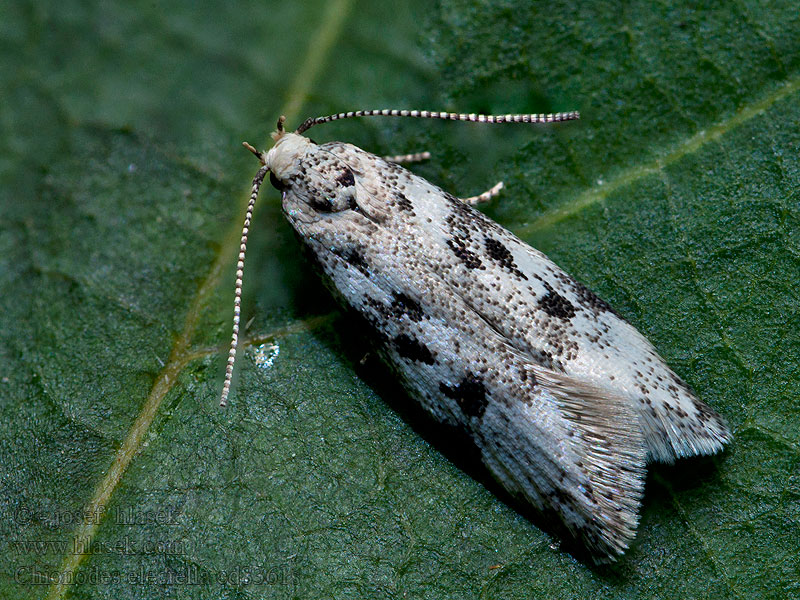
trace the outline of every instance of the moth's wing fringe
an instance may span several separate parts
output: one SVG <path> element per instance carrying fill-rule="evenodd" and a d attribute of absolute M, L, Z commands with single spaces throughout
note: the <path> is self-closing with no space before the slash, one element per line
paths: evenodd
<path fill-rule="evenodd" d="M 597 497 L 616 549 L 621 552 L 628 546 L 627 542 L 633 539 L 638 522 L 638 510 L 643 496 L 646 471 L 646 443 L 636 415 L 626 399 L 580 380 L 540 368 L 536 368 L 537 381 L 552 393 L 559 401 L 565 417 L 576 425 L 582 432 L 581 440 L 587 453 L 590 477 L 593 483 L 599 487 Z"/>
<path fill-rule="evenodd" d="M 625 551 L 635 536 L 645 479 L 646 447 L 636 414 L 625 399 L 577 379 L 530 364 L 542 391 L 556 402 L 567 431 L 553 432 L 559 438 L 549 453 L 542 445 L 542 430 L 534 415 L 524 412 L 525 403 L 517 399 L 492 405 L 494 410 L 504 413 L 493 419 L 491 427 L 508 428 L 485 437 L 484 458 L 488 468 L 509 489 L 519 493 L 536 506 L 559 515 L 566 529 L 589 549 L 597 562 L 612 560 Z"/>
<path fill-rule="evenodd" d="M 673 373 L 671 369 L 666 369 L 680 385 L 680 392 L 685 401 L 684 406 L 691 410 L 692 419 L 688 424 L 670 417 L 669 410 L 677 410 L 669 403 L 655 403 L 652 410 L 643 410 L 639 413 L 640 423 L 649 446 L 650 460 L 669 464 L 674 463 L 676 459 L 697 456 L 712 455 L 722 451 L 732 438 L 730 431 L 723 417 L 695 396 L 686 383 Z"/>

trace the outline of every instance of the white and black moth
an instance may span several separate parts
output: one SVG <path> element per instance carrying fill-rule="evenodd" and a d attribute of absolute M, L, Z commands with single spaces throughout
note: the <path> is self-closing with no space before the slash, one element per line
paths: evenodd
<path fill-rule="evenodd" d="M 507 491 L 544 512 L 558 515 L 562 528 L 586 546 L 596 560 L 609 560 L 624 552 L 635 535 L 647 461 L 672 462 L 675 458 L 716 453 L 731 439 L 722 417 L 697 398 L 656 352 L 653 346 L 612 308 L 543 255 L 470 205 L 493 196 L 501 184 L 481 196 L 461 200 L 396 164 L 419 156 L 382 158 L 343 142 L 317 144 L 301 134 L 314 125 L 342 118 L 380 115 L 489 122 L 555 122 L 579 118 L 577 113 L 493 116 L 397 110 L 344 112 L 306 121 L 293 134 L 284 130 L 281 117 L 271 150 L 262 153 L 245 144 L 263 163 L 254 180 L 241 242 L 237 271 L 234 330 L 221 402 L 224 406 L 229 392 L 238 337 L 243 262 L 254 203 L 265 174 L 282 194 L 282 209 L 339 302 L 365 319 L 377 336 L 379 353 L 408 391 L 436 420 L 462 429 L 474 442 L 486 467 Z"/>

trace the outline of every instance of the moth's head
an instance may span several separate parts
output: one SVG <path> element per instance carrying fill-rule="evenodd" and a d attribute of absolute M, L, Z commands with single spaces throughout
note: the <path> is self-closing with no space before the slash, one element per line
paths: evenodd
<path fill-rule="evenodd" d="M 276 178 L 280 182 L 285 182 L 298 174 L 304 156 L 313 144 L 309 139 L 297 134 L 284 132 L 276 140 L 274 146 L 267 152 L 263 158 L 264 165 L 268 167 L 271 173 L 271 180 L 274 186 Z"/>
<path fill-rule="evenodd" d="M 316 221 L 321 214 L 334 213 L 357 208 L 355 197 L 355 177 L 351 168 L 333 154 L 325 151 L 311 160 L 306 156 L 320 149 L 313 140 L 305 137 L 298 131 L 291 133 L 283 130 L 283 117 L 280 118 L 277 130 L 272 135 L 275 145 L 268 152 L 258 152 L 250 145 L 245 143 L 246 147 L 256 155 L 269 173 L 269 180 L 276 189 L 283 192 L 291 189 L 292 193 L 288 196 L 284 193 L 284 209 L 291 223 L 298 221 L 308 222 Z"/>
<path fill-rule="evenodd" d="M 296 133 L 286 132 L 282 125 L 286 117 L 282 116 L 277 122 L 277 130 L 270 135 L 276 144 L 267 152 L 260 152 L 248 143 L 244 143 L 244 146 L 256 155 L 269 172 L 270 181 L 275 188 L 282 190 L 290 179 L 298 174 L 302 159 L 308 150 L 314 143 L 309 139 Z"/>

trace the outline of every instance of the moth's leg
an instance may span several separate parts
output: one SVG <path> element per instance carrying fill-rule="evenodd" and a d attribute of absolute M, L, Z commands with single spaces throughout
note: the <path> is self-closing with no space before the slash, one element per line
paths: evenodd
<path fill-rule="evenodd" d="M 488 201 L 499 194 L 499 193 L 504 186 L 503 182 L 501 181 L 487 191 L 479 195 L 460 199 L 463 202 L 470 205 L 476 205 Z"/>
<path fill-rule="evenodd" d="M 399 164 L 404 163 L 408 163 L 421 162 L 430 159 L 431 156 L 429 152 L 419 152 L 421 153 L 416 153 L 401 155 L 397 155 L 385 156 L 383 157 L 387 162 L 391 162 Z"/>

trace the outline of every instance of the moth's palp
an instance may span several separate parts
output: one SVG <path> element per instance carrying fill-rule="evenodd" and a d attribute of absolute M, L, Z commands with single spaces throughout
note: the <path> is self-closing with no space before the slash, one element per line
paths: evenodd
<path fill-rule="evenodd" d="M 243 146 L 257 157 L 264 166 L 265 160 L 263 154 L 259 152 L 256 148 L 247 142 L 242 142 Z"/>

